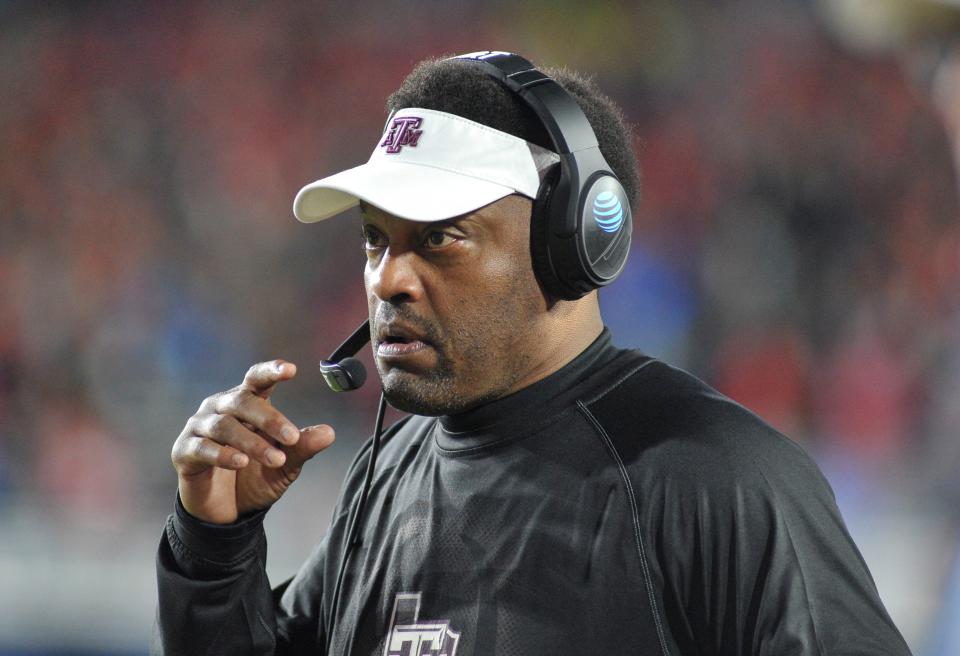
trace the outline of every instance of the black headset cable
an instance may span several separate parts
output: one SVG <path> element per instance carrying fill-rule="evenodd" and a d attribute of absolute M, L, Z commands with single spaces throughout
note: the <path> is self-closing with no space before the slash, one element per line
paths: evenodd
<path fill-rule="evenodd" d="M 347 540 L 341 560 L 333 594 L 326 630 L 328 638 L 332 644 L 334 623 L 339 604 L 340 592 L 345 571 L 354 547 L 360 543 L 359 536 L 368 495 L 372 485 L 376 461 L 378 457 L 386 407 L 385 393 L 381 390 L 375 427 L 369 458 L 360 495 L 354 507 L 347 535 Z"/>

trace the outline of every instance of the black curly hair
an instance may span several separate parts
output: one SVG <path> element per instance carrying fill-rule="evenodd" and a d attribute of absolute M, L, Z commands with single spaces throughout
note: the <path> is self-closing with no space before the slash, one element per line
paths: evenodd
<path fill-rule="evenodd" d="M 455 114 L 552 150 L 551 141 L 537 116 L 521 99 L 476 65 L 468 61 L 452 59 L 428 59 L 419 63 L 386 102 L 387 113 L 409 107 L 417 107 Z M 638 202 L 640 189 L 639 169 L 632 145 L 631 133 L 623 118 L 622 112 L 615 102 L 601 92 L 591 80 L 566 69 L 542 68 L 543 72 L 558 82 L 579 104 L 595 132 L 601 152 L 622 184 L 633 209 Z"/>

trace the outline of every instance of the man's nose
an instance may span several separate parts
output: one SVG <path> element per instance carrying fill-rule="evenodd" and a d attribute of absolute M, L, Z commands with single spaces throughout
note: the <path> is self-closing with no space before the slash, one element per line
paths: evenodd
<path fill-rule="evenodd" d="M 388 249 L 375 265 L 368 264 L 368 283 L 370 291 L 381 300 L 395 303 L 412 302 L 422 297 L 423 289 L 418 269 L 417 254 L 413 249 L 395 253 Z"/>

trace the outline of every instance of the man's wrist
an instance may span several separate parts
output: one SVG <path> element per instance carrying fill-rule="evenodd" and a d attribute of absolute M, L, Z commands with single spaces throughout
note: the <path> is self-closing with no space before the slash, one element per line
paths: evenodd
<path fill-rule="evenodd" d="M 243 558 L 255 548 L 259 540 L 263 538 L 263 521 L 267 509 L 252 512 L 241 516 L 235 522 L 228 524 L 216 524 L 204 521 L 192 515 L 186 510 L 177 494 L 174 513 L 172 517 L 172 529 L 183 546 L 194 555 L 215 563 L 227 565 Z"/>

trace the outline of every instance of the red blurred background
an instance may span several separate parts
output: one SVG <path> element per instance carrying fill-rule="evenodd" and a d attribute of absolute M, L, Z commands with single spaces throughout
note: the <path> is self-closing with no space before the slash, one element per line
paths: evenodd
<path fill-rule="evenodd" d="M 366 3 L 0 2 L 0 527 L 0 654 L 145 654 L 154 601 L 152 554 L 176 488 L 168 452 L 183 423 L 207 394 L 235 385 L 251 362 L 282 356 L 299 364 L 301 373 L 274 398 L 300 424 L 330 422 L 341 437 L 269 517 L 272 576 L 291 574 L 324 530 L 343 469 L 371 427 L 375 390 L 334 398 L 313 368 L 365 315 L 357 217 L 306 227 L 291 218 L 291 198 L 304 183 L 367 159 L 383 124 L 385 99 L 420 58 L 484 49 L 514 50 L 541 64 L 563 65 L 594 75 L 634 124 L 644 183 L 629 270 L 600 297 L 615 343 L 639 348 L 701 376 L 802 443 L 820 461 L 896 622 L 917 654 L 957 654 L 960 594 L 956 560 L 960 509 L 960 229 L 949 107 L 935 92 L 928 63 L 950 42 L 955 14 L 938 8 L 912 33 L 853 33 L 833 6 L 857 3 L 752 0 L 624 3 L 419 1 Z"/>

